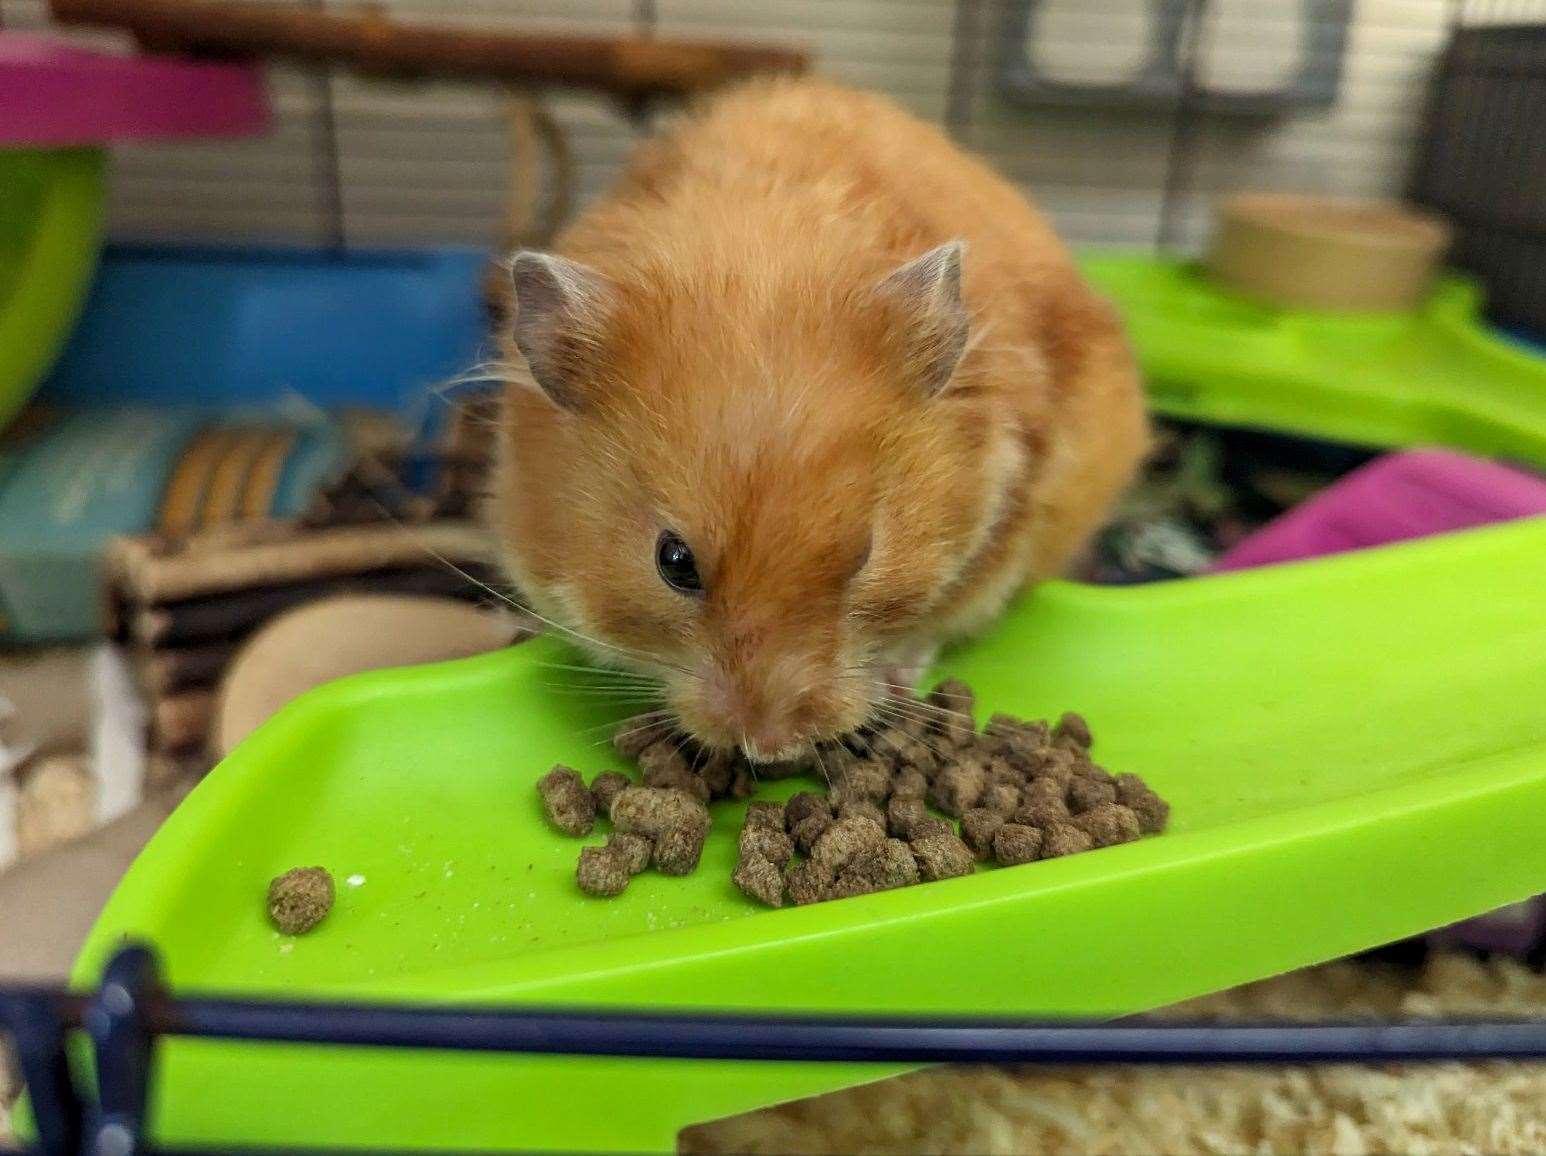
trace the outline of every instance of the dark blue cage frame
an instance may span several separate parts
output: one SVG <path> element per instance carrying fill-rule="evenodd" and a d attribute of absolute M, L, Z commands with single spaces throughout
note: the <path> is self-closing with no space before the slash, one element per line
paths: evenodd
<path fill-rule="evenodd" d="M 547 1009 L 489 1009 L 174 998 L 161 986 L 155 954 L 144 946 L 128 946 L 115 955 L 94 995 L 34 987 L 0 988 L 0 1025 L 12 1035 L 37 1126 L 33 1151 L 44 1156 L 125 1156 L 192 1149 L 155 1149 L 144 1134 L 156 1039 L 166 1036 L 333 1045 L 656 1058 L 828 1062 L 1207 1065 L 1424 1062 L 1462 1060 L 1546 1060 L 1546 1020 L 1369 1023 L 1048 1022 L 970 1018 L 784 1017 Z M 79 1088 L 68 1058 L 68 1037 L 85 1030 L 95 1049 L 96 1088 L 88 1095 Z"/>

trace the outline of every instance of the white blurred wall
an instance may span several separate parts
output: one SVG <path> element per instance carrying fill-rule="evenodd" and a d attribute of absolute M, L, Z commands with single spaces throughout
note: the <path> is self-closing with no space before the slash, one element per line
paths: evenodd
<path fill-rule="evenodd" d="M 1444 34 L 1447 0 L 1357 0 L 1339 101 L 1335 108 L 1265 121 L 1208 117 L 1200 131 L 1197 164 L 1181 218 L 1181 237 L 1194 244 L 1204 235 L 1212 192 L 1247 187 L 1370 195 L 1398 193 L 1405 179 L 1426 74 Z M 391 84 L 334 76 L 346 240 L 353 244 L 492 241 L 509 164 L 507 136 L 495 94 L 468 84 Z M 123 148 L 117 157 L 112 188 L 111 227 L 118 238 L 322 240 L 326 229 L 317 177 L 319 78 L 290 67 L 271 70 L 276 129 L 265 139 L 233 143 Z M 983 65 L 965 140 L 1031 191 L 1075 242 L 1146 244 L 1155 238 L 1172 129 L 1161 115 L 1014 107 L 993 96 L 990 69 Z M 803 42 L 815 50 L 820 70 L 847 81 L 886 90 L 926 117 L 943 118 L 951 77 L 953 5 L 946 0 L 657 0 L 661 33 L 713 34 Z M 1110 78 L 1132 67 L 1145 16 L 1136 0 L 1051 0 L 1037 62 L 1057 77 Z M 1204 71 L 1220 86 L 1260 87 L 1289 67 L 1301 30 L 1290 0 L 1218 0 Z M 451 19 L 492 26 L 621 30 L 633 26 L 633 0 L 380 0 L 379 7 L 404 18 Z M 572 135 L 585 196 L 603 188 L 630 146 L 635 131 L 604 101 L 559 95 L 553 107 Z M 48 24 L 44 0 L 0 0 L 0 16 L 7 28 L 40 28 Z M 997 31 L 989 13 L 983 37 Z"/>

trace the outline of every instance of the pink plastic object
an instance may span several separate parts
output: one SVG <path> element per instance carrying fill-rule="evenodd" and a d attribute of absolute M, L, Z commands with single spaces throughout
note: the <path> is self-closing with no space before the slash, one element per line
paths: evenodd
<path fill-rule="evenodd" d="M 99 145 L 113 141 L 244 135 L 259 132 L 267 126 L 268 112 L 262 73 L 254 64 L 194 62 L 172 57 L 117 55 L 70 46 L 53 39 L 0 31 L 0 146 L 52 148 Z"/>
<path fill-rule="evenodd" d="M 1528 516 L 1546 514 L 1546 479 L 1496 463 L 1442 450 L 1418 450 L 1388 455 L 1366 464 L 1246 538 L 1224 553 L 1210 569 L 1214 572 L 1242 569 L 1359 549 Z"/>

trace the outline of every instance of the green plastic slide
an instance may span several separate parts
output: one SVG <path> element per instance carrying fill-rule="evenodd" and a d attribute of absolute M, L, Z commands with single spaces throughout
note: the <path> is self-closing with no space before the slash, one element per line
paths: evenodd
<path fill-rule="evenodd" d="M 274 718 L 198 787 L 136 862 L 94 929 L 75 976 L 88 985 L 126 935 L 156 944 L 177 988 L 304 997 L 734 1009 L 1109 1015 L 1154 1007 L 1397 939 L 1546 890 L 1546 518 L 1300 564 L 1139 588 L 1050 584 L 1023 603 L 993 635 L 941 664 L 977 687 L 983 707 L 1042 717 L 1075 707 L 1091 720 L 1103 764 L 1141 773 L 1174 803 L 1172 831 L 1139 843 L 809 908 L 760 910 L 730 886 L 737 808 L 725 807 L 697 875 L 678 880 L 645 873 L 617 900 L 586 899 L 572 881 L 579 844 L 544 825 L 532 783 L 556 760 L 593 772 L 616 764 L 604 742 L 607 709 L 563 684 L 568 651 L 548 639 L 461 663 L 359 676 L 309 694 Z M 170 1142 L 664 1151 L 682 1125 L 891 1074 L 885 1067 L 455 1055 L 171 1041 L 161 1052 L 154 1132 Z M 340 883 L 338 904 L 316 932 L 291 940 L 274 933 L 263 915 L 267 880 L 292 866 L 325 864 Z"/>
<path fill-rule="evenodd" d="M 42 380 L 63 347 L 85 299 L 100 247 L 105 187 L 105 155 L 100 149 L 0 149 L 0 428 L 4 428 Z"/>
<path fill-rule="evenodd" d="M 1214 285 L 1194 264 L 1145 256 L 1089 254 L 1082 263 L 1087 274 L 1123 311 L 1157 410 L 1173 416 L 1280 430 L 1375 447 L 1446 446 L 1546 465 L 1546 358 L 1493 332 L 1481 318 L 1479 288 L 1458 278 L 1442 282 L 1421 311 L 1410 314 L 1343 314 L 1277 309 L 1255 304 Z"/>

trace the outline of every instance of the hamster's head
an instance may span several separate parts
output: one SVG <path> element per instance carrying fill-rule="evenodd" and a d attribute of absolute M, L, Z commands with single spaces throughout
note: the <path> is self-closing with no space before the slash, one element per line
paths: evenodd
<path fill-rule="evenodd" d="M 606 663 L 642 672 L 659 681 L 665 703 L 689 732 L 711 748 L 741 747 L 756 761 L 797 757 L 868 722 L 885 699 L 888 662 L 929 636 L 931 618 L 988 536 L 1002 490 L 991 410 L 961 364 L 970 329 L 960 290 L 961 246 L 952 242 L 893 269 L 883 266 L 838 279 L 771 253 L 754 276 L 738 266 L 699 276 L 667 261 L 610 265 L 607 276 L 577 261 L 526 251 L 513 259 L 514 311 L 508 334 L 512 366 L 492 508 L 511 575 L 534 609 Z"/>

